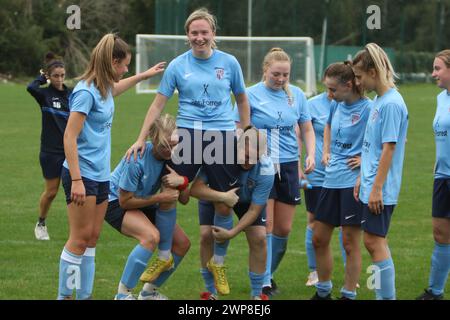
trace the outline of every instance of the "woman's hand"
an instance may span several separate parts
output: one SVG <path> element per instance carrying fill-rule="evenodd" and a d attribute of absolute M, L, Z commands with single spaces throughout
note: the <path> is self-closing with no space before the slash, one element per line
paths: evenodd
<path fill-rule="evenodd" d="M 132 154 L 135 162 L 137 161 L 138 154 L 139 152 L 139 156 L 141 159 L 146 149 L 146 145 L 145 141 L 142 141 L 138 140 L 128 149 L 125 155 L 126 161 L 129 162 Z"/>
<path fill-rule="evenodd" d="M 307 174 L 311 173 L 315 168 L 315 159 L 309 156 L 307 156 L 305 160 L 305 168 L 304 173 Z"/>
<path fill-rule="evenodd" d="M 146 80 L 158 74 L 163 72 L 165 69 L 166 62 L 160 62 L 155 65 L 147 70 L 141 73 L 142 80 Z"/>
<path fill-rule="evenodd" d="M 382 213 L 384 209 L 383 199 L 382 192 L 382 188 L 377 187 L 374 185 L 371 192 L 369 196 L 368 208 L 373 214 L 378 215 Z"/>
<path fill-rule="evenodd" d="M 169 174 L 163 176 L 162 179 L 163 186 L 167 188 L 176 188 L 179 186 L 184 184 L 184 177 L 179 175 L 171 168 L 167 165 L 166 166 L 166 167 L 169 172 Z"/>
<path fill-rule="evenodd" d="M 325 166 L 328 166 L 329 165 L 330 157 L 330 153 L 328 153 L 324 152 L 323 154 L 321 163 Z"/>
<path fill-rule="evenodd" d="M 223 193 L 223 197 L 224 197 L 222 202 L 229 207 L 232 208 L 235 206 L 239 199 L 239 195 L 238 197 L 237 192 L 239 190 L 238 186 L 237 188 L 234 188 L 228 191 Z"/>
<path fill-rule="evenodd" d="M 74 204 L 78 206 L 83 206 L 86 200 L 86 193 L 83 181 L 82 180 L 78 180 L 76 181 L 72 181 L 71 190 L 71 199 Z"/>
<path fill-rule="evenodd" d="M 348 159 L 347 162 L 348 166 L 353 170 L 359 168 L 361 163 L 361 157 L 359 156 L 355 156 L 353 157 Z"/>
<path fill-rule="evenodd" d="M 158 199 L 158 203 L 171 203 L 177 201 L 180 193 L 178 190 L 170 188 L 164 188 L 162 192 L 157 195 Z"/>
<path fill-rule="evenodd" d="M 217 226 L 212 226 L 212 232 L 216 242 L 221 243 L 225 242 L 225 241 L 230 239 L 233 238 L 233 235 L 231 231 Z"/>

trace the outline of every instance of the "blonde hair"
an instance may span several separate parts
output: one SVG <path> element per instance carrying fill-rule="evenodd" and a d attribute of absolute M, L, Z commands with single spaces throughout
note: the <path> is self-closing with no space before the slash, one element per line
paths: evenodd
<path fill-rule="evenodd" d="M 358 52 L 353 60 L 353 66 L 361 68 L 365 73 L 370 69 L 374 69 L 376 72 L 380 81 L 385 85 L 389 87 L 396 88 L 395 82 L 395 78 L 398 78 L 387 55 L 383 49 L 374 43 L 368 43 L 364 49 Z"/>
<path fill-rule="evenodd" d="M 211 28 L 214 34 L 215 32 L 216 34 L 217 26 L 217 21 L 216 17 L 209 12 L 206 8 L 203 7 L 196 10 L 190 14 L 186 21 L 184 26 L 186 34 L 190 33 L 189 32 L 189 28 L 191 23 L 196 20 L 203 20 L 207 21 Z M 214 38 L 212 40 L 211 47 L 213 48 L 217 48 L 217 45 Z"/>
<path fill-rule="evenodd" d="M 86 70 L 79 78 L 86 81 L 87 85 L 90 85 L 92 81 L 100 92 L 101 96 L 106 99 L 108 92 L 114 86 L 115 73 L 112 62 L 115 58 L 120 61 L 126 58 L 131 52 L 128 44 L 115 34 L 109 33 L 102 37 L 102 38 L 93 50 L 90 57 L 90 61 Z"/>
<path fill-rule="evenodd" d="M 162 145 L 165 147 L 170 147 L 170 141 L 166 138 L 172 136 L 176 129 L 176 120 L 172 115 L 168 114 L 164 114 L 155 120 L 151 126 L 149 130 L 148 138 L 149 138 L 155 147 Z"/>
<path fill-rule="evenodd" d="M 447 68 L 450 68 L 450 49 L 446 49 L 446 50 L 441 51 L 436 54 L 435 57 L 441 59 L 445 64 Z"/>
<path fill-rule="evenodd" d="M 274 62 L 289 62 L 290 66 L 292 63 L 292 61 L 289 55 L 282 49 L 278 47 L 273 47 L 275 48 L 270 49 L 268 53 L 265 56 L 263 60 L 262 66 L 263 72 L 262 81 L 266 80 L 265 74 L 267 70 L 272 64 Z M 283 90 L 285 91 L 289 98 L 292 98 L 292 94 L 289 88 L 289 82 L 286 82 L 284 86 L 283 85 Z"/>

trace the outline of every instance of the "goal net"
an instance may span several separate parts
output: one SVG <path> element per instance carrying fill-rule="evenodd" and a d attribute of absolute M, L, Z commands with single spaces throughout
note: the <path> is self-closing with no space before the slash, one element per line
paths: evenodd
<path fill-rule="evenodd" d="M 280 47 L 290 55 L 292 62 L 290 81 L 292 84 L 301 87 L 308 97 L 316 93 L 315 65 L 314 58 L 313 39 L 309 37 L 244 37 L 218 36 L 215 38 L 219 50 L 235 55 L 241 66 L 247 86 L 254 84 L 262 80 L 262 62 L 264 57 L 271 48 L 276 47 Z M 186 36 L 180 35 L 162 35 L 136 34 L 136 72 L 138 73 L 146 70 L 161 60 L 168 63 L 177 56 L 189 50 Z M 148 80 L 140 82 L 137 86 L 137 93 L 155 93 L 161 79 L 162 75 L 158 75 Z"/>

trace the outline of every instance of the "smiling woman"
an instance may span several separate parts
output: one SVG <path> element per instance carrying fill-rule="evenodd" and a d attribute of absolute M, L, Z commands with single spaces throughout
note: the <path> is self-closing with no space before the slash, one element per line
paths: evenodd
<path fill-rule="evenodd" d="M 191 182 L 201 167 L 206 173 L 211 189 L 218 191 L 228 191 L 232 188 L 239 175 L 239 168 L 234 158 L 226 156 L 229 150 L 236 150 L 236 139 L 235 134 L 236 126 L 233 114 L 233 107 L 230 92 L 234 95 L 239 113 L 240 126 L 244 129 L 249 123 L 249 110 L 242 70 L 236 58 L 230 54 L 217 49 L 215 44 L 216 24 L 216 18 L 205 9 L 201 8 L 191 13 L 186 21 L 185 26 L 186 35 L 191 49 L 172 60 L 163 76 L 156 96 L 149 109 L 137 141 L 128 151 L 128 158 L 133 152 L 135 161 L 139 149 L 141 156 L 145 151 L 145 140 L 149 128 L 159 116 L 176 89 L 179 93 L 179 104 L 177 114 L 177 126 L 180 131 L 187 133 L 180 142 L 180 146 L 189 147 L 193 151 L 196 143 L 202 146 L 198 152 L 189 152 L 189 156 L 183 151 L 183 159 L 180 163 L 174 158 L 170 165 L 179 175 L 186 176 Z M 221 226 L 232 224 L 231 208 L 222 203 L 216 202 L 215 207 L 216 216 L 220 216 Z M 219 146 L 215 153 L 216 157 L 211 162 L 207 150 Z M 225 285 L 220 289 L 222 293 L 228 294 L 229 289 L 225 278 Z M 209 273 L 205 266 L 208 261 L 202 259 L 202 265 L 204 273 Z M 212 135 L 219 138 L 212 141 L 206 138 Z M 232 140 L 227 138 L 231 132 Z M 171 207 L 177 206 L 175 201 Z M 212 229 L 208 225 L 210 235 Z"/>
<path fill-rule="evenodd" d="M 150 77 L 163 71 L 163 64 L 158 64 L 141 74 L 122 80 L 123 75 L 127 72 L 131 57 L 131 52 L 127 44 L 115 34 L 107 34 L 99 42 L 92 52 L 89 64 L 85 73 L 80 77 L 81 81 L 75 87 L 69 99 L 70 114 L 64 136 L 64 150 L 66 158 L 64 162 L 61 177 L 66 196 L 70 229 L 70 234 L 62 253 L 60 261 L 58 299 L 71 299 L 75 288 L 78 299 L 89 299 L 92 293 L 95 269 L 95 248 L 100 232 L 106 210 L 109 190 L 111 143 L 111 129 L 115 105 L 113 98 L 133 86 L 139 81 Z"/>

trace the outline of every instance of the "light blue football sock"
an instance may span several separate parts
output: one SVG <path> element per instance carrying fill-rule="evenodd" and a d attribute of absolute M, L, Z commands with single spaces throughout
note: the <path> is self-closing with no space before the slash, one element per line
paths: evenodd
<path fill-rule="evenodd" d="M 316 270 L 316 258 L 314 249 L 312 241 L 313 235 L 313 230 L 309 227 L 306 228 L 305 239 L 305 245 L 307 258 L 308 266 L 309 270 L 312 271 Z"/>
<path fill-rule="evenodd" d="M 266 270 L 264 276 L 263 287 L 267 286 L 271 286 L 271 276 L 272 276 L 271 272 L 272 258 L 272 235 L 273 234 L 270 233 L 266 234 L 267 251 L 266 260 Z"/>
<path fill-rule="evenodd" d="M 445 286 L 448 276 L 450 268 L 450 244 L 442 244 L 435 242 L 435 244 L 431 260 L 431 267 L 429 281 L 429 290 L 435 295 L 440 295 L 444 293 Z"/>
<path fill-rule="evenodd" d="M 282 237 L 274 235 L 272 235 L 272 256 L 271 273 L 274 274 L 278 267 L 286 251 L 287 247 L 288 237 Z"/>
<path fill-rule="evenodd" d="M 81 266 L 81 288 L 76 290 L 76 300 L 85 300 L 91 298 L 94 284 L 95 272 L 95 247 L 93 248 L 86 248 L 85 253 L 83 254 Z"/>
<path fill-rule="evenodd" d="M 159 251 L 167 250 L 171 250 L 172 246 L 172 242 L 174 230 L 176 223 L 176 207 L 168 210 L 164 210 L 158 209 L 155 216 L 155 225 L 158 230 L 160 234 L 160 240 L 158 246 Z"/>
<path fill-rule="evenodd" d="M 78 255 L 74 254 L 69 251 L 64 247 L 61 254 L 60 258 L 59 275 L 59 279 L 58 294 L 57 299 L 60 300 L 71 297 L 74 289 L 81 289 L 81 271 L 82 255 Z"/>
<path fill-rule="evenodd" d="M 217 294 L 217 291 L 214 284 L 214 279 L 212 273 L 206 268 L 201 268 L 200 271 L 204 281 L 206 290 L 211 293 L 213 294 Z"/>
<path fill-rule="evenodd" d="M 355 300 L 357 295 L 356 291 L 357 290 L 353 291 L 346 290 L 343 286 L 340 291 L 341 295 L 346 298 L 353 300 Z"/>
<path fill-rule="evenodd" d="M 376 276 L 380 276 L 380 288 L 375 288 L 377 297 L 377 299 L 386 300 L 396 300 L 395 283 L 395 269 L 393 261 L 391 257 L 387 259 L 379 262 L 374 263 L 379 269 Z"/>
<path fill-rule="evenodd" d="M 253 297 L 260 296 L 262 292 L 262 288 L 265 275 L 264 273 L 260 274 L 259 274 L 249 271 L 249 275 L 251 287 L 251 297 Z"/>
<path fill-rule="evenodd" d="M 184 257 L 185 256 L 179 256 L 175 254 L 172 251 L 172 255 L 174 260 L 174 267 L 161 273 L 158 277 L 158 278 L 153 281 L 153 284 L 158 287 L 161 287 L 164 283 L 172 274 L 176 269 L 181 262 Z"/>
<path fill-rule="evenodd" d="M 124 285 L 130 290 L 136 287 L 137 284 L 141 275 L 144 271 L 149 261 L 152 256 L 153 252 L 149 250 L 138 244 L 134 248 L 129 255 L 120 281 Z"/>
<path fill-rule="evenodd" d="M 215 211 L 214 220 L 214 225 L 228 230 L 232 229 L 233 225 L 233 218 L 232 214 L 226 215 L 222 215 L 216 212 Z M 214 244 L 214 255 L 221 256 L 225 256 L 230 242 L 229 240 L 228 240 L 221 243 L 219 243 L 215 241 Z"/>
<path fill-rule="evenodd" d="M 342 228 L 340 228 L 339 233 L 339 239 L 341 254 L 343 262 L 343 263 L 345 269 L 346 263 L 346 252 L 343 243 L 343 233 Z"/>
<path fill-rule="evenodd" d="M 317 292 L 318 295 L 323 298 L 330 294 L 331 294 L 332 289 L 333 287 L 332 282 L 330 279 L 329 281 L 319 282 L 315 285 Z"/>

